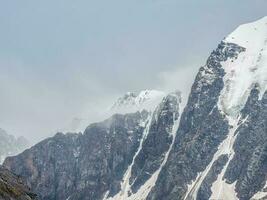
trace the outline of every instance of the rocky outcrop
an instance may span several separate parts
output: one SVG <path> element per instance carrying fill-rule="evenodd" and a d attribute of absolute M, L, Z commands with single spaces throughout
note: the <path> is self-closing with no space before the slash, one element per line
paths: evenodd
<path fill-rule="evenodd" d="M 6 169 L 1 166 L 0 167 L 0 199 L 3 200 L 37 200 L 37 195 L 31 192 L 31 190 L 25 185 L 20 177 L 12 173 Z"/>

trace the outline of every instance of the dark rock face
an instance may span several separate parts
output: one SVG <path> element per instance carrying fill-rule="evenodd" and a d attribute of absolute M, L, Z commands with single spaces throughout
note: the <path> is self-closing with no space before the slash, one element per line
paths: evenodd
<path fill-rule="evenodd" d="M 256 86 L 252 91 L 245 106 L 242 111 L 243 118 L 246 118 L 246 120 L 239 128 L 235 134 L 238 134 L 234 145 L 235 154 L 228 167 L 226 172 L 225 177 L 228 183 L 234 183 L 236 180 L 236 189 L 237 195 L 240 199 L 245 200 L 249 199 L 266 184 L 267 176 L 267 110 L 267 94 L 266 92 L 260 100 L 259 95 L 259 91 Z"/>
<path fill-rule="evenodd" d="M 173 139 L 173 135 L 172 134 L 175 121 L 178 120 L 179 114 L 179 105 L 181 101 L 179 93 L 174 93 L 165 97 L 156 110 L 153 115 L 151 123 L 148 134 L 143 144 L 141 150 L 137 156 L 133 165 L 130 181 L 132 192 L 136 193 L 139 188 L 154 174 L 156 170 L 158 170 L 164 158 L 166 153 L 169 149 Z"/>
<path fill-rule="evenodd" d="M 148 199 L 158 200 L 161 199 L 169 200 L 178 199 L 183 199 L 187 190 L 187 186 L 192 181 L 196 179 L 198 173 L 203 171 L 207 165 L 211 162 L 214 154 L 217 150 L 218 145 L 226 138 L 228 131 L 228 123 L 218 109 L 217 104 L 220 93 L 224 85 L 223 82 L 224 71 L 220 62 L 225 61 L 230 58 L 236 58 L 240 52 L 244 51 L 245 49 L 235 44 L 227 43 L 222 42 L 215 51 L 213 51 L 205 66 L 200 68 L 200 70 L 192 87 L 188 102 L 181 117 L 180 125 L 178 130 L 173 148 L 170 153 L 169 159 L 160 174 L 156 185 L 151 192 Z"/>
<path fill-rule="evenodd" d="M 36 195 L 30 191 L 29 187 L 28 187 L 25 185 L 20 177 L 12 173 L 6 169 L 1 166 L 0 167 L 0 199 L 3 200 L 37 200 L 37 195 Z"/>
<path fill-rule="evenodd" d="M 25 178 L 27 182 L 40 197 L 42 200 L 60 200 L 64 199 L 83 200 L 93 200 L 102 199 L 105 192 L 108 190 L 112 193 L 117 193 L 120 188 L 120 182 L 122 177 L 139 145 L 139 141 L 143 133 L 145 123 L 148 113 L 144 111 L 143 113 L 138 112 L 134 114 L 120 115 L 115 115 L 109 119 L 103 122 L 90 125 L 83 134 L 63 134 L 59 133 L 52 138 L 47 139 L 27 150 L 18 156 L 6 158 L 4 165 L 11 170 Z"/>

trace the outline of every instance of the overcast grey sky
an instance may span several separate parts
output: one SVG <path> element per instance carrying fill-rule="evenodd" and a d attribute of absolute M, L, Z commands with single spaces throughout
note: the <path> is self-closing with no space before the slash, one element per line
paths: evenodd
<path fill-rule="evenodd" d="M 128 91 L 137 91 L 148 88 L 171 90 L 177 88 L 183 90 L 190 88 L 193 77 L 197 69 L 204 64 L 208 55 L 224 37 L 240 24 L 252 21 L 267 15 L 267 0 L 138 0 L 48 0 L 44 1 L 36 0 L 0 0 L 0 105 L 0 127 L 15 135 L 24 135 L 33 141 L 37 141 L 52 134 L 57 130 L 66 127 L 74 117 L 88 116 L 93 122 L 96 118 L 97 111 L 112 103 L 117 96 Z"/>

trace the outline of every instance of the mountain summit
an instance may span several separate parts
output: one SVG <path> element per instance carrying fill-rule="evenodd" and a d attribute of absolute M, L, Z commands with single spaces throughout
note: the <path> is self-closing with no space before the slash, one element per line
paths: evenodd
<path fill-rule="evenodd" d="M 138 93 L 131 92 L 127 92 L 126 94 L 121 97 L 119 97 L 115 103 L 112 106 L 110 110 L 115 113 L 126 113 L 140 111 L 144 109 L 147 110 L 153 110 L 159 103 L 166 94 L 164 92 L 156 90 L 143 90 Z"/>

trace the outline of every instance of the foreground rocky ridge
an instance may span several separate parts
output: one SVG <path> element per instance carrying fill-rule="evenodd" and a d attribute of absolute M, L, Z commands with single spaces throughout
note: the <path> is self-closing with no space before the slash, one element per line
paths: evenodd
<path fill-rule="evenodd" d="M 267 108 L 267 17 L 259 21 L 241 26 L 221 42 L 208 59 L 205 66 L 201 67 L 193 85 L 187 102 L 184 109 L 181 105 L 181 98 L 179 93 L 172 93 L 166 96 L 153 112 L 137 112 L 133 114 L 115 115 L 106 121 L 90 125 L 83 134 L 59 134 L 36 145 L 18 156 L 9 158 L 3 163 L 7 168 L 25 178 L 34 191 L 41 195 L 42 200 L 59 200 L 63 199 L 74 200 L 163 200 L 198 200 L 215 199 L 232 200 L 267 199 Z"/>
<path fill-rule="evenodd" d="M 1 166 L 0 167 L 0 199 L 3 200 L 37 200 L 37 195 L 31 192 L 29 188 L 24 184 L 21 178 L 16 175 L 15 175 L 6 169 Z"/>

